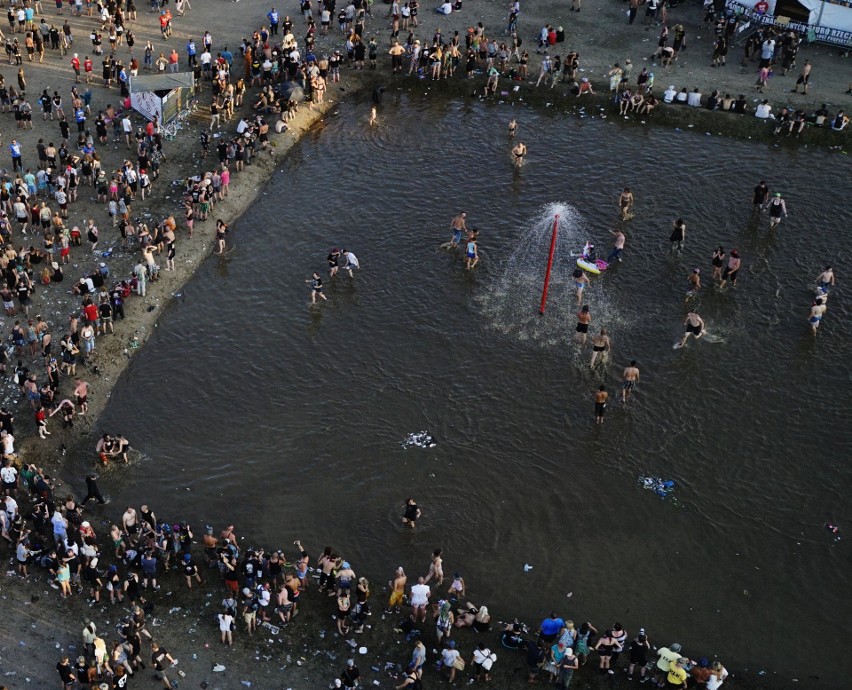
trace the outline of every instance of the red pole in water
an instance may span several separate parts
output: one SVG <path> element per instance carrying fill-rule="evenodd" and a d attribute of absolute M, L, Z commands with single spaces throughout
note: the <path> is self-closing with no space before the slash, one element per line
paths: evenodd
<path fill-rule="evenodd" d="M 544 315 L 546 304 L 552 266 L 556 245 L 558 230 L 558 223 L 559 215 L 557 214 L 554 218 L 554 222 L 548 260 L 544 282 L 540 308 L 540 315 Z"/>

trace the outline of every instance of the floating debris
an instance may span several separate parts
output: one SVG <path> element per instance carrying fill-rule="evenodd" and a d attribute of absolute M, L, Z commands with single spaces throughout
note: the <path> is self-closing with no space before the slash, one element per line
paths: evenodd
<path fill-rule="evenodd" d="M 436 443 L 431 435 L 426 431 L 422 431 L 418 432 L 411 432 L 401 444 L 404 449 L 413 447 L 426 448 L 431 448 L 436 446 Z"/>

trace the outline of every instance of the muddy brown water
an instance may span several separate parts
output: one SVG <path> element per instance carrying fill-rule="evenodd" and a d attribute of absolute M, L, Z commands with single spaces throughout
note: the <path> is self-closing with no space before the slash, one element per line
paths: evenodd
<path fill-rule="evenodd" d="M 331 543 L 362 573 L 382 584 L 400 563 L 411 574 L 426 574 L 432 548 L 444 548 L 446 572 L 462 571 L 472 601 L 535 622 L 551 610 L 602 629 L 618 619 L 632 636 L 641 625 L 658 646 L 680 640 L 690 657 L 719 655 L 731 669 L 765 670 L 782 687 L 843 687 L 850 668 L 845 649 L 852 612 L 846 525 L 850 525 L 849 311 L 844 298 L 848 253 L 841 236 L 851 226 L 848 199 L 849 160 L 844 155 L 723 139 L 700 132 L 624 127 L 591 111 L 584 119 L 502 105 L 434 103 L 428 96 L 387 96 L 378 127 L 368 128 L 369 98 L 352 98 L 296 147 L 250 211 L 234 222 L 232 254 L 205 262 L 119 382 L 99 426 L 126 434 L 144 457 L 104 486 L 118 502 L 150 502 L 165 518 L 220 525 L 232 519 L 245 544 L 288 545 L 298 536 L 314 554 Z M 623 262 L 595 280 L 588 295 L 594 326 L 608 326 L 614 342 L 613 365 L 592 374 L 574 344 L 569 251 L 588 239 L 609 248 L 616 193 L 627 184 L 638 198 Z M 696 266 L 709 286 L 711 253 L 716 245 L 739 249 L 744 264 L 737 290 L 705 288 L 695 303 L 714 338 L 673 351 L 682 329 L 685 276 Z M 556 201 L 574 218 L 562 231 L 548 312 L 536 318 L 542 234 L 530 225 Z M 351 248 L 363 264 L 355 276 L 326 280 L 328 303 L 308 309 L 305 278 L 323 267 L 330 246 Z M 441 250 L 450 216 L 461 207 L 480 232 L 481 267 L 467 273 L 459 256 Z M 637 359 L 643 376 L 628 410 L 612 402 L 603 427 L 593 425 L 592 393 L 602 381 L 616 394 L 621 368 Z M 784 194 L 790 214 L 776 233 L 750 222 L 751 187 L 762 177 Z M 826 262 L 837 266 L 841 280 L 817 339 L 806 324 L 814 278 Z M 512 170 L 505 129 L 512 116 L 531 152 L 522 171 Z M 412 494 L 425 512 L 416 532 L 400 529 L 400 504 Z M 681 215 L 689 231 L 682 255 L 669 255 L 669 224 Z M 637 486 L 642 473 L 677 482 L 666 500 Z M 425 429 L 434 436 L 435 448 L 402 448 L 405 436 Z M 841 524 L 840 542 L 825 527 L 826 522 Z"/>

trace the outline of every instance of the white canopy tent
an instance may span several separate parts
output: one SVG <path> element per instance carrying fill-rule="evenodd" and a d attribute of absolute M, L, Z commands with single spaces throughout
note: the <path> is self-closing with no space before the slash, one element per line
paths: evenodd
<path fill-rule="evenodd" d="M 852 3 L 826 0 L 768 0 L 769 9 L 763 14 L 757 14 L 753 9 L 759 0 L 728 0 L 725 5 L 753 25 L 764 25 L 769 24 L 794 29 L 806 35 L 809 41 L 818 41 L 847 48 L 852 47 Z"/>

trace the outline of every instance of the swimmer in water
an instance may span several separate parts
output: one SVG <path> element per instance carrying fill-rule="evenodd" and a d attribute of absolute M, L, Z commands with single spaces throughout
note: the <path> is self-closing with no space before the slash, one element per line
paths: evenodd
<path fill-rule="evenodd" d="M 817 288 L 821 296 L 827 296 L 830 288 L 834 287 L 836 280 L 835 275 L 831 266 L 826 266 L 824 270 L 816 279 Z"/>
<path fill-rule="evenodd" d="M 611 348 L 611 342 L 609 337 L 605 328 L 601 328 L 599 334 L 593 336 L 593 352 L 590 364 L 590 368 L 594 368 L 599 355 L 602 362 L 605 362 L 608 358 Z"/>
<path fill-rule="evenodd" d="M 416 522 L 420 517 L 422 513 L 414 499 L 410 497 L 406 499 L 404 507 L 404 513 L 402 519 L 402 523 L 413 529 L 415 528 Z"/>
<path fill-rule="evenodd" d="M 322 281 L 318 273 L 314 272 L 313 271 L 311 279 L 307 279 L 305 282 L 311 286 L 311 305 L 316 304 L 317 296 L 326 302 L 327 298 L 323 293 L 323 286 Z"/>
<path fill-rule="evenodd" d="M 722 269 L 724 265 L 724 259 L 726 255 L 724 248 L 720 246 L 714 250 L 712 259 L 713 273 L 712 278 L 722 280 Z"/>
<path fill-rule="evenodd" d="M 373 126 L 377 125 L 377 111 L 375 106 L 371 106 L 371 112 L 369 122 L 369 126 Z"/>
<path fill-rule="evenodd" d="M 508 134 L 510 138 L 514 138 L 517 131 L 517 124 L 516 120 L 512 119 L 508 126 Z"/>
<path fill-rule="evenodd" d="M 575 340 L 582 345 L 586 344 L 587 335 L 591 319 L 591 314 L 588 305 L 584 305 L 578 313 L 577 316 L 578 322 L 576 328 Z"/>
<path fill-rule="evenodd" d="M 780 224 L 782 213 L 785 218 L 788 217 L 785 201 L 784 201 L 780 192 L 776 192 L 768 204 L 770 229 L 774 229 Z"/>
<path fill-rule="evenodd" d="M 515 166 L 519 167 L 523 164 L 523 160 L 527 152 L 527 147 L 520 141 L 512 150 L 514 161 Z"/>
<path fill-rule="evenodd" d="M 811 308 L 810 313 L 808 318 L 813 335 L 816 336 L 818 328 L 827 308 L 822 298 L 817 298 L 814 302 Z"/>
<path fill-rule="evenodd" d="M 463 232 L 468 232 L 465 224 L 466 214 L 464 211 L 460 211 L 457 215 L 452 218 L 451 223 L 451 229 L 453 233 L 453 237 L 450 244 L 451 249 L 457 247 L 461 240 Z"/>
<path fill-rule="evenodd" d="M 572 274 L 576 291 L 577 302 L 579 306 L 582 302 L 584 288 L 590 284 L 590 280 L 584 271 L 577 267 Z"/>
<path fill-rule="evenodd" d="M 696 340 L 702 337 L 705 333 L 705 324 L 702 318 L 695 312 L 689 312 L 684 320 L 685 332 L 681 341 L 677 346 L 679 348 L 683 347 L 690 336 L 694 336 Z"/>
<path fill-rule="evenodd" d="M 672 243 L 671 250 L 673 254 L 675 250 L 682 251 L 686 233 L 686 226 L 684 222 L 680 217 L 677 220 L 673 221 L 672 228 L 672 232 L 670 236 L 670 242 Z"/>
<path fill-rule="evenodd" d="M 686 293 L 686 301 L 688 301 L 696 296 L 701 287 L 700 276 L 700 268 L 694 268 L 692 272 L 688 277 L 688 283 Z"/>
<path fill-rule="evenodd" d="M 740 268 L 741 262 L 738 252 L 735 248 L 734 250 L 732 250 L 726 267 L 722 276 L 720 287 L 724 287 L 730 278 L 733 287 L 736 287 L 738 272 Z"/>
<path fill-rule="evenodd" d="M 601 384 L 598 391 L 595 394 L 595 414 L 596 424 L 602 424 L 608 398 L 608 393 L 604 384 Z"/>
<path fill-rule="evenodd" d="M 622 403 L 626 403 L 632 392 L 635 388 L 636 383 L 640 380 L 640 372 L 636 360 L 631 360 L 630 365 L 624 369 L 622 376 Z"/>
<path fill-rule="evenodd" d="M 619 205 L 621 213 L 621 220 L 627 220 L 632 219 L 634 215 L 631 211 L 634 203 L 634 197 L 629 188 L 625 187 L 619 198 Z"/>
<path fill-rule="evenodd" d="M 469 271 L 475 267 L 479 260 L 477 243 L 475 237 L 475 230 L 466 244 L 466 267 Z"/>

